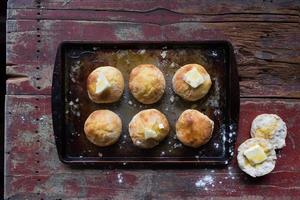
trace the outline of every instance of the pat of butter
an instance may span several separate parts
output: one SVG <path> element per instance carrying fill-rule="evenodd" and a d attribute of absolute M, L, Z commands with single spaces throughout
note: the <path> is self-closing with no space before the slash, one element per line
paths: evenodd
<path fill-rule="evenodd" d="M 271 139 L 276 128 L 277 128 L 277 124 L 271 124 L 271 125 L 256 129 L 256 133 L 258 137 L 266 138 L 267 139 Z"/>
<path fill-rule="evenodd" d="M 159 125 L 159 129 L 164 129 L 164 126 L 161 122 Z"/>
<path fill-rule="evenodd" d="M 204 82 L 204 78 L 203 77 L 198 71 L 196 68 L 192 68 L 191 70 L 186 73 L 185 72 L 184 78 L 183 78 L 185 82 L 191 86 L 191 87 L 196 88 Z"/>
<path fill-rule="evenodd" d="M 277 122 L 276 118 L 270 117 L 266 117 L 261 119 L 259 127 L 255 130 L 257 136 L 260 137 L 268 139 L 272 138 L 273 135 L 275 130 L 277 129 L 278 125 L 278 120 Z"/>
<path fill-rule="evenodd" d="M 157 134 L 154 130 L 146 128 L 144 131 L 144 135 L 145 139 L 154 138 L 158 137 L 157 136 Z"/>
<path fill-rule="evenodd" d="M 102 93 L 111 86 L 109 82 L 104 75 L 105 74 L 100 73 L 97 78 L 96 87 L 96 89 L 95 93 L 97 94 L 101 94 Z"/>
<path fill-rule="evenodd" d="M 261 163 L 267 159 L 267 156 L 264 151 L 263 148 L 258 145 L 254 145 L 256 146 L 253 146 L 245 151 L 244 150 L 244 154 L 249 161 L 254 164 L 258 164 Z"/>

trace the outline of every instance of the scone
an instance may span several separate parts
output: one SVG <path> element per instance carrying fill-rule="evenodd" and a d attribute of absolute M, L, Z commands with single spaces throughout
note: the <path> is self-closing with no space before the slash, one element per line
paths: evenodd
<path fill-rule="evenodd" d="M 267 139 L 273 145 L 275 149 L 279 149 L 285 146 L 285 139 L 287 135 L 287 128 L 285 122 L 278 116 L 274 114 L 262 114 L 260 115 L 259 115 L 253 120 L 251 128 L 251 136 L 254 137 Z"/>
<path fill-rule="evenodd" d="M 178 69 L 173 77 L 172 82 L 174 92 L 180 96 L 184 99 L 188 101 L 196 101 L 202 98 L 208 93 L 210 89 L 212 84 L 210 76 L 203 66 L 202 66 L 198 64 L 187 64 Z"/>
<path fill-rule="evenodd" d="M 164 92 L 166 83 L 165 84 L 165 79 L 161 71 L 155 66 L 151 64 L 141 64 L 143 65 L 139 65 L 132 70 L 130 74 L 129 81 L 129 88 L 133 96 L 140 102 L 144 104 L 151 104 L 157 102 L 162 96 Z"/>
<path fill-rule="evenodd" d="M 212 135 L 214 127 L 214 122 L 207 116 L 196 110 L 192 109 L 188 109 L 183 112 L 180 116 L 176 123 L 176 135 L 179 140 L 185 145 L 190 147 L 197 148 L 207 143 L 210 139 Z"/>
<path fill-rule="evenodd" d="M 117 142 L 120 136 L 122 128 L 122 124 L 121 120 L 119 116 L 113 112 L 109 110 L 97 110 L 90 114 L 90 115 L 87 119 L 84 125 L 84 131 L 88 140 L 94 144 L 101 147 L 105 147 L 113 144 Z"/>
<path fill-rule="evenodd" d="M 99 67 L 95 69 L 95 70 L 91 72 L 87 79 L 87 89 L 88 95 L 91 100 L 96 103 L 112 103 L 118 101 L 122 95 L 124 90 L 124 79 L 122 74 L 117 68 L 109 66 L 105 66 L 103 67 Z"/>
<path fill-rule="evenodd" d="M 247 140 L 239 146 L 237 158 L 239 167 L 246 173 L 253 177 L 257 177 L 265 175 L 269 173 L 274 169 L 276 161 L 276 153 L 272 144 L 266 140 L 262 138 L 252 138 Z"/>
<path fill-rule="evenodd" d="M 169 134 L 169 130 L 170 130 L 168 121 L 164 114 L 159 111 L 155 109 L 148 109 L 138 112 L 132 119 L 129 124 L 129 133 L 134 145 L 141 148 L 152 148 L 156 146 Z"/>

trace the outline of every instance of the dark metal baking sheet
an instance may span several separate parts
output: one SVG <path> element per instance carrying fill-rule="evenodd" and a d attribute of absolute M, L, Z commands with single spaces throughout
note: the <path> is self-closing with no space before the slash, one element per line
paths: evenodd
<path fill-rule="evenodd" d="M 53 75 L 52 96 L 52 108 L 54 132 L 59 157 L 62 162 L 73 165 L 101 165 L 111 163 L 125 165 L 132 163 L 144 163 L 144 166 L 159 164 L 178 164 L 223 165 L 228 163 L 232 157 L 237 130 L 239 110 L 239 87 L 237 69 L 233 49 L 230 43 L 225 41 L 197 42 L 169 42 L 165 43 L 153 42 L 108 43 L 92 42 L 63 42 L 59 47 L 57 52 Z M 132 143 L 128 131 L 128 124 L 133 116 L 140 111 L 149 108 L 155 108 L 167 115 L 171 128 L 170 135 L 156 147 L 147 150 L 137 148 Z M 131 69 L 140 64 L 153 63 L 164 73 L 167 85 L 165 93 L 160 101 L 151 105 L 144 105 L 136 101 L 130 93 L 128 87 L 128 77 Z M 108 65 L 116 67 L 123 73 L 125 81 L 125 91 L 119 102 L 110 104 L 96 104 L 89 100 L 86 90 L 86 80 L 90 72 L 98 67 Z M 210 141 L 202 147 L 195 149 L 184 146 L 175 138 L 175 122 L 184 109 L 194 108 L 208 115 L 215 123 L 213 135 Z M 185 101 L 175 94 L 172 89 L 171 79 L 178 68 L 189 63 L 198 63 L 204 66 L 209 73 L 213 84 L 208 94 L 201 100 L 194 102 Z M 108 147 L 97 147 L 87 140 L 83 131 L 83 125 L 89 114 L 98 109 L 109 109 L 115 112 L 121 117 L 123 125 L 121 137 L 117 143 Z"/>

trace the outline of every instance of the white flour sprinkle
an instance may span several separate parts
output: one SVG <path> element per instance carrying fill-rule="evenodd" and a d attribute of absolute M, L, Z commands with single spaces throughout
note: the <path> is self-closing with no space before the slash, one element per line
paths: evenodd
<path fill-rule="evenodd" d="M 130 99 L 128 102 L 129 105 L 133 105 L 133 103 Z"/>
<path fill-rule="evenodd" d="M 183 146 L 182 145 L 181 143 L 177 144 L 176 143 L 173 145 L 175 149 Z"/>
<path fill-rule="evenodd" d="M 69 109 L 73 115 L 76 115 L 74 116 L 80 117 L 80 114 L 81 116 L 79 109 L 80 111 L 80 105 L 81 104 L 77 103 L 78 104 L 74 103 L 74 101 L 70 101 L 69 104 Z M 79 99 L 76 99 L 75 102 L 79 102 Z M 66 114 L 70 114 L 68 113 L 70 112 L 66 113 Z"/>
<path fill-rule="evenodd" d="M 167 51 L 163 51 L 161 54 L 161 57 L 164 59 L 167 55 Z"/>
<path fill-rule="evenodd" d="M 277 157 L 280 158 L 283 156 L 280 154 L 278 154 Z"/>
<path fill-rule="evenodd" d="M 176 66 L 174 62 L 173 61 L 170 65 L 171 68 L 175 68 L 175 66 Z"/>
<path fill-rule="evenodd" d="M 143 54 L 147 51 L 144 49 L 142 49 L 138 51 L 138 54 Z"/>
<path fill-rule="evenodd" d="M 170 102 L 173 103 L 174 103 L 175 99 L 176 98 L 172 95 L 170 98 Z"/>
<path fill-rule="evenodd" d="M 213 177 L 209 175 L 205 175 L 203 178 L 196 181 L 195 186 L 198 188 L 204 188 L 206 190 L 209 188 L 205 187 L 210 185 L 212 186 L 214 182 Z"/>
<path fill-rule="evenodd" d="M 217 150 L 219 148 L 219 144 L 218 143 L 214 143 L 214 146 Z"/>
<path fill-rule="evenodd" d="M 224 178 L 226 179 L 230 179 L 234 180 L 236 178 L 234 173 L 232 173 L 232 168 L 234 167 L 229 166 L 228 169 L 228 175 L 230 176 Z"/>
<path fill-rule="evenodd" d="M 124 179 L 121 173 L 118 173 L 117 175 L 117 179 L 119 180 L 117 180 L 119 184 L 123 183 Z"/>

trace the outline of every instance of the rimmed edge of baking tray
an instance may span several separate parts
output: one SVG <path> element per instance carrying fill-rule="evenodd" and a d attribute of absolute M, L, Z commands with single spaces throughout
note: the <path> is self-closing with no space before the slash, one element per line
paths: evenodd
<path fill-rule="evenodd" d="M 139 41 L 125 41 L 121 42 L 107 41 L 103 42 L 95 41 L 63 41 L 58 47 L 56 55 L 53 73 L 52 92 L 52 96 L 51 100 L 52 106 L 52 116 L 54 133 L 56 146 L 59 158 L 59 160 L 65 164 L 73 166 L 99 166 L 112 165 L 116 167 L 130 167 L 139 168 L 164 167 L 173 168 L 175 163 L 177 168 L 179 166 L 225 166 L 230 162 L 233 156 L 234 148 L 237 135 L 239 116 L 240 101 L 238 72 L 232 44 L 230 42 L 222 40 L 206 41 L 186 41 L 182 42 L 174 41 L 161 42 L 157 41 L 149 41 L 145 42 Z M 226 99 L 231 99 L 227 106 L 228 107 L 227 116 L 228 120 L 226 128 L 226 132 L 227 136 L 231 134 L 230 140 L 226 140 L 225 143 L 226 153 L 224 158 L 212 161 L 210 160 L 203 160 L 199 161 L 195 160 L 191 161 L 175 160 L 123 160 L 120 161 L 116 160 L 106 160 L 102 161 L 88 160 L 86 158 L 76 159 L 69 159 L 64 156 L 64 138 L 62 135 L 64 132 L 64 108 L 65 99 L 64 94 L 64 70 L 62 61 L 63 49 L 70 45 L 75 45 L 73 44 L 88 45 L 122 45 L 126 46 L 147 45 L 169 46 L 174 45 L 222 45 L 228 49 L 229 55 L 229 64 L 228 79 L 230 80 L 226 86 L 227 91 L 226 95 Z"/>

